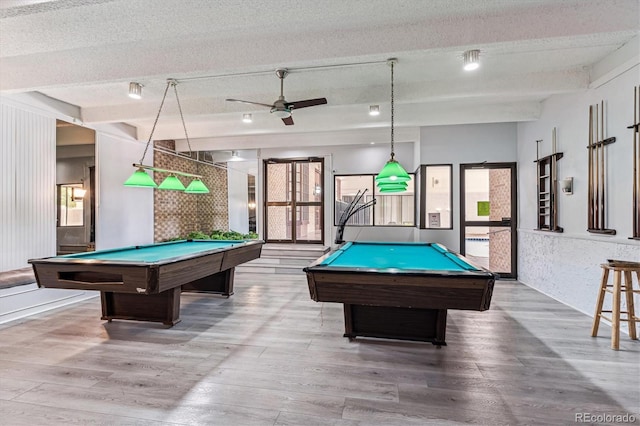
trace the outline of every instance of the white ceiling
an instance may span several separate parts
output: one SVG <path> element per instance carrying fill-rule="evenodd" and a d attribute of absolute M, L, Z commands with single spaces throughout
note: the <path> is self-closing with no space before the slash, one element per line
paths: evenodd
<path fill-rule="evenodd" d="M 597 69 L 598 62 L 622 47 L 632 45 L 631 60 L 637 63 L 640 12 L 638 0 L 175 0 L 0 0 L 0 93 L 38 92 L 79 107 L 84 124 L 123 122 L 139 128 L 139 137 L 146 140 L 159 109 L 167 78 L 175 78 L 190 139 L 226 137 L 235 135 L 288 134 L 389 127 L 390 71 L 385 60 L 396 56 L 395 77 L 396 127 L 535 120 L 539 116 L 542 101 L 553 94 L 583 91 L 606 71 Z M 287 67 L 291 72 L 284 82 L 284 93 L 288 102 L 325 96 L 329 104 L 294 111 L 295 126 L 286 126 L 266 108 L 224 101 L 229 97 L 272 104 L 281 90 L 274 70 Z M 185 139 L 175 97 L 170 90 L 153 139 Z M 481 49 L 481 68 L 474 72 L 462 71 L 462 53 L 469 49 Z M 143 100 L 131 100 L 127 95 L 130 81 L 143 83 Z M 369 105 L 379 104 L 383 113 L 375 119 L 367 114 Z M 254 123 L 243 124 L 240 117 L 247 112 L 253 113 Z M 618 62 L 629 64 L 629 54 Z"/>

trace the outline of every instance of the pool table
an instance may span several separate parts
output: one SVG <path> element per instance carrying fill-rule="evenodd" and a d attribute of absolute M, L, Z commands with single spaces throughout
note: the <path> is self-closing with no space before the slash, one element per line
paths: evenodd
<path fill-rule="evenodd" d="M 29 260 L 33 267 L 39 287 L 70 289 L 99 290 L 101 295 L 102 319 L 108 320 L 119 319 L 160 322 L 171 326 L 180 321 L 180 295 L 182 291 L 211 293 L 228 297 L 233 294 L 233 285 L 235 266 L 260 257 L 263 241 L 180 240 L 170 242 L 80 253 L 46 258 Z"/>
<path fill-rule="evenodd" d="M 345 336 L 352 340 L 358 336 L 421 341 L 427 341 L 439 346 L 447 344 L 445 340 L 447 309 L 455 309 L 483 311 L 489 309 L 496 275 L 473 264 L 469 260 L 439 244 L 431 243 L 363 242 L 347 242 L 305 268 L 311 299 L 318 302 L 344 303 Z"/>

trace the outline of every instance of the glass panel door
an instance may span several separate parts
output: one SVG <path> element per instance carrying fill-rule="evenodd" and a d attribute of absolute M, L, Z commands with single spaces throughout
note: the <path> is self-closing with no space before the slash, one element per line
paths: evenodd
<path fill-rule="evenodd" d="M 516 278 L 516 220 L 514 212 L 516 212 L 516 163 L 486 163 L 482 164 L 461 164 L 461 239 L 460 252 L 479 265 L 506 278 Z"/>
<path fill-rule="evenodd" d="M 323 239 L 323 211 L 322 207 L 323 203 L 323 162 L 310 160 L 306 162 L 300 161 L 295 161 L 295 192 L 294 201 L 296 208 L 295 242 L 321 243 Z"/>
<path fill-rule="evenodd" d="M 269 242 L 310 243 L 323 243 L 324 216 L 323 193 L 323 159 L 288 160 L 280 159 L 265 160 L 265 198 L 266 202 L 265 217 L 265 240 Z"/>

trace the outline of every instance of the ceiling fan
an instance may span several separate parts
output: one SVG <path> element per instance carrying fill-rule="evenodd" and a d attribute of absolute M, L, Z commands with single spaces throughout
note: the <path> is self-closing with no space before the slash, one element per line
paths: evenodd
<path fill-rule="evenodd" d="M 320 105 L 327 104 L 326 98 L 320 98 L 289 102 L 285 100 L 283 93 L 283 85 L 284 79 L 289 73 L 287 69 L 276 69 L 276 74 L 280 80 L 280 97 L 272 104 L 268 104 L 250 101 L 235 99 L 226 99 L 226 101 L 233 102 L 237 102 L 268 107 L 271 108 L 270 112 L 282 119 L 285 125 L 293 125 L 294 123 L 292 116 L 291 117 L 292 110 L 297 109 Z"/>

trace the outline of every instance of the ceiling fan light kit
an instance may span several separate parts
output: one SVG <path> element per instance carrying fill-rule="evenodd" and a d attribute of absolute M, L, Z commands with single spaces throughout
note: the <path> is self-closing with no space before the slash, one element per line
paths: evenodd
<path fill-rule="evenodd" d="M 275 116 L 279 118 L 284 119 L 290 117 L 291 117 L 291 111 L 285 108 L 284 109 L 280 109 L 273 107 L 270 112 Z"/>
<path fill-rule="evenodd" d="M 293 125 L 292 111 L 295 109 L 299 109 L 319 105 L 327 104 L 326 98 L 320 98 L 289 102 L 284 98 L 284 80 L 289 73 L 287 69 L 276 69 L 276 74 L 280 81 L 280 95 L 276 101 L 271 104 L 229 98 L 225 101 L 232 102 L 236 102 L 267 107 L 269 107 L 272 114 L 281 119 L 285 125 Z"/>

